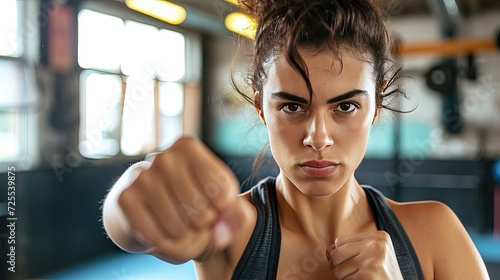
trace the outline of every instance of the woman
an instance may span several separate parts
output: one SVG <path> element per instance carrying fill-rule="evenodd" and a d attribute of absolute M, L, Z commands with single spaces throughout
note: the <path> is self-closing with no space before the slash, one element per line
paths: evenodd
<path fill-rule="evenodd" d="M 248 96 L 268 131 L 271 152 L 281 170 L 276 178 L 266 178 L 248 192 L 238 195 L 239 185 L 232 171 L 204 145 L 194 138 L 181 138 L 169 149 L 129 168 L 117 182 L 106 198 L 103 209 L 104 226 L 111 239 L 124 250 L 135 253 L 147 253 L 171 263 L 182 263 L 193 259 L 200 279 L 488 279 L 484 263 L 460 221 L 448 207 L 438 202 L 398 203 L 386 198 L 370 187 L 361 187 L 353 176 L 364 155 L 371 126 L 399 89 L 387 90 L 395 80 L 388 75 L 389 45 L 388 33 L 379 10 L 371 0 L 243 0 L 241 4 L 259 20 L 254 45 L 254 62 L 250 77 L 253 96 Z"/>

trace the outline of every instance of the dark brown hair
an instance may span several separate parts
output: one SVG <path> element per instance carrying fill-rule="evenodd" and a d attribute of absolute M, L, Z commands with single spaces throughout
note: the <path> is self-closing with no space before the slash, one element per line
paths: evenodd
<path fill-rule="evenodd" d="M 253 61 L 247 79 L 253 90 L 261 93 L 250 96 L 240 89 L 231 76 L 233 86 L 245 99 L 256 107 L 261 108 L 262 96 L 262 88 L 267 78 L 267 72 L 266 65 L 280 53 L 284 54 L 289 64 L 304 78 L 311 99 L 313 94 L 313 90 L 309 78 L 307 66 L 299 53 L 299 48 L 315 51 L 331 50 L 335 54 L 342 65 L 340 50 L 348 51 L 363 60 L 373 64 L 373 77 L 375 81 L 376 104 L 377 108 L 385 108 L 395 112 L 403 112 L 390 106 L 396 96 L 401 95 L 406 97 L 405 93 L 395 82 L 400 76 L 400 68 L 393 71 L 393 64 L 391 58 L 392 42 L 385 21 L 385 14 L 373 0 L 238 0 L 242 10 L 255 18 L 257 22 L 257 27 L 255 37 L 253 41 Z M 268 144 L 257 155 L 254 162 L 254 171 L 248 180 L 252 180 L 264 164 L 271 164 L 267 155 Z M 384 88 L 385 79 L 387 83 Z"/>
<path fill-rule="evenodd" d="M 385 18 L 382 11 L 373 0 L 239 0 L 240 6 L 245 12 L 253 16 L 257 22 L 257 28 L 253 44 L 253 62 L 248 77 L 250 84 L 254 90 L 262 92 L 262 87 L 267 78 L 265 64 L 283 51 L 289 63 L 303 77 L 311 98 L 314 93 L 309 79 L 307 66 L 297 50 L 301 48 L 316 50 L 332 50 L 341 63 L 343 61 L 339 55 L 341 49 L 349 51 L 360 58 L 373 64 L 373 73 L 376 85 L 376 106 L 398 112 L 400 111 L 389 106 L 393 102 L 387 98 L 399 94 L 406 96 L 404 92 L 394 83 L 400 73 L 400 69 L 392 72 L 392 61 L 390 57 L 392 46 L 388 30 L 384 22 Z M 255 106 L 260 106 L 260 96 L 252 97 L 245 94 L 233 83 L 236 89 L 244 98 Z M 384 80 L 388 80 L 388 84 L 382 89 Z"/>

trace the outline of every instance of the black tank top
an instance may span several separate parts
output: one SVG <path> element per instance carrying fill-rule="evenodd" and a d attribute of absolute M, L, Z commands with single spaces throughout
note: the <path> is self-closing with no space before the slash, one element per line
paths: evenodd
<path fill-rule="evenodd" d="M 236 267 L 231 279 L 234 280 L 247 280 L 276 279 L 281 245 L 281 236 L 277 205 L 277 200 L 275 186 L 275 178 L 269 177 L 262 180 L 255 186 L 251 190 L 251 198 L 253 203 L 257 210 L 257 220 L 254 230 L 242 256 Z M 363 186 L 376 221 L 377 229 L 386 231 L 390 235 L 397 258 L 404 280 L 420 280 L 424 279 L 418 258 L 410 241 L 399 221 L 385 199 L 382 193 L 375 189 L 369 186 Z"/>

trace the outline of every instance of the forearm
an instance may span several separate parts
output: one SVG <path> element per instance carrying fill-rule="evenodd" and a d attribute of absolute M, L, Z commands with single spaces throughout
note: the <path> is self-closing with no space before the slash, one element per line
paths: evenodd
<path fill-rule="evenodd" d="M 122 191 L 131 185 L 141 171 L 146 169 L 150 166 L 150 162 L 138 162 L 128 168 L 111 189 L 105 199 L 103 205 L 102 212 L 103 225 L 106 232 L 110 238 L 117 246 L 126 251 L 133 253 L 145 253 L 149 248 L 137 240 L 128 223 L 118 202 L 118 198 Z"/>

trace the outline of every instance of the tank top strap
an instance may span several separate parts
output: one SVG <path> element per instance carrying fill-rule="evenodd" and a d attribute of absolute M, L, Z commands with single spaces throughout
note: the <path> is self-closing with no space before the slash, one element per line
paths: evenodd
<path fill-rule="evenodd" d="M 268 176 L 251 189 L 251 199 L 257 211 L 256 225 L 240 260 L 237 265 L 231 279 L 232 280 L 276 279 L 281 243 L 281 236 L 277 206 L 277 200 L 275 186 L 275 178 Z"/>
<path fill-rule="evenodd" d="M 423 273 L 418 258 L 409 238 L 392 209 L 386 200 L 384 195 L 378 190 L 370 186 L 363 185 L 368 200 L 375 218 L 378 230 L 384 230 L 390 235 L 397 258 L 400 269 L 405 280 L 412 279 L 419 280 L 423 280 Z"/>

